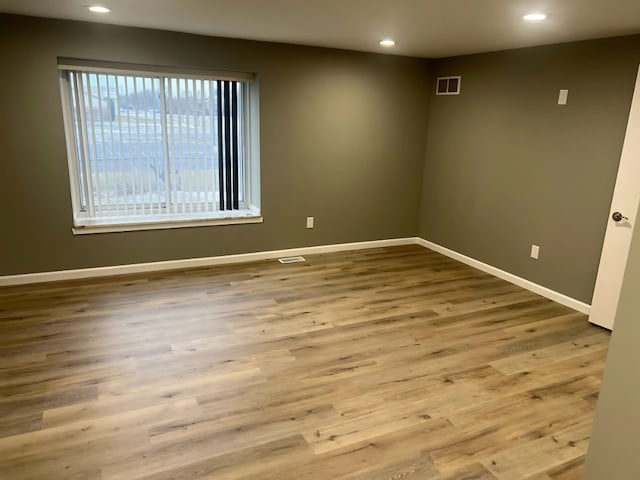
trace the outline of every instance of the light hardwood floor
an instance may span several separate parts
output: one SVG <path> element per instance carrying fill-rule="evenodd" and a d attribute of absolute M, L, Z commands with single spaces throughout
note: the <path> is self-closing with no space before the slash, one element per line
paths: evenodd
<path fill-rule="evenodd" d="M 0 289 L 0 479 L 5 480 L 46 479 L 96 479 L 391 480 L 406 479 L 561 480 L 580 479 L 610 334 L 588 323 L 586 316 L 416 245 L 311 256 L 306 263 L 282 265 L 274 261 L 163 273 Z"/>

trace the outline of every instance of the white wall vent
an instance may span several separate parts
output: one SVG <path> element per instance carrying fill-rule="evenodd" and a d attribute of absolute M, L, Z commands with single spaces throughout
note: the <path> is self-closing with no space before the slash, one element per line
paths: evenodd
<path fill-rule="evenodd" d="M 460 95 L 461 76 L 450 76 L 448 77 L 438 77 L 436 84 L 436 95 Z"/>
<path fill-rule="evenodd" d="M 287 257 L 278 259 L 279 262 L 283 264 L 296 263 L 300 262 L 304 262 L 306 261 L 304 257 L 300 256 L 294 256 L 292 257 Z"/>

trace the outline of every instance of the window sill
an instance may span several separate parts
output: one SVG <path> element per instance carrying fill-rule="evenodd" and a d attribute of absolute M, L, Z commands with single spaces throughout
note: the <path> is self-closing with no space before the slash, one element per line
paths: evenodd
<path fill-rule="evenodd" d="M 134 222 L 114 222 L 94 223 L 76 226 L 72 229 L 73 235 L 78 235 L 102 233 L 109 233 L 166 229 L 227 225 L 262 223 L 264 218 L 260 215 L 252 211 L 239 211 L 239 215 L 217 218 L 178 220 L 166 220 L 162 221 L 154 220 L 146 221 L 142 220 Z"/>

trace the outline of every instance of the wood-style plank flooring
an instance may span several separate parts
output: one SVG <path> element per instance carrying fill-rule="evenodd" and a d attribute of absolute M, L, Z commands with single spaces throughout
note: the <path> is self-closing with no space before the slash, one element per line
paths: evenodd
<path fill-rule="evenodd" d="M 610 334 L 588 323 L 586 316 L 421 247 L 411 246 L 309 256 L 306 263 L 284 265 L 272 261 L 144 275 L 0 288 L 0 480 L 46 479 L 103 480 L 173 479 L 312 480 L 454 480 L 576 480 L 581 477 Z"/>

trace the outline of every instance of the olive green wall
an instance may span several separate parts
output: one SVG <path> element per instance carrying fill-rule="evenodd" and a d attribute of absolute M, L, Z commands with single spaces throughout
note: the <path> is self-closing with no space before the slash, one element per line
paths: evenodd
<path fill-rule="evenodd" d="M 420 226 L 421 237 L 590 304 L 636 76 L 640 62 L 640 36 L 630 36 L 451 58 L 436 61 L 433 66 L 435 75 L 462 75 L 461 96 L 431 96 Z M 557 106 L 559 89 L 569 89 L 568 106 Z M 532 242 L 541 247 L 539 261 L 528 258 Z"/>
<path fill-rule="evenodd" d="M 637 69 L 640 62 L 640 35 L 433 60 L 190 35 L 161 31 L 5 15 L 0 15 L 0 60 L 5 74 L 1 76 L 0 146 L 0 275 L 210 256 L 346 242 L 418 236 L 590 304 Z M 240 225 L 74 236 L 56 62 L 58 56 L 148 64 L 248 71 L 259 74 L 261 101 L 261 171 L 263 224 Z M 434 96 L 435 75 L 463 75 L 460 96 Z M 559 89 L 569 88 L 569 104 L 556 105 Z M 540 261 L 528 258 L 532 242 L 541 246 Z M 305 216 L 316 216 L 316 229 L 305 229 Z"/>
<path fill-rule="evenodd" d="M 414 236 L 417 230 L 429 95 L 424 86 L 428 80 L 428 60 L 208 37 L 159 31 L 4 15 L 0 15 L 0 95 L 0 275 L 210 256 L 304 246 Z M 256 72 L 260 78 L 262 209 L 265 223 L 261 224 L 73 236 L 71 207 L 63 126 L 56 66 L 58 56 L 148 64 L 195 67 Z M 316 216 L 316 226 L 312 231 L 305 228 L 305 216 Z"/>
<path fill-rule="evenodd" d="M 631 246 L 616 316 L 615 329 L 612 336 L 591 439 L 585 466 L 584 480 L 634 480 L 640 478 L 640 455 L 638 455 L 638 435 L 640 431 L 640 382 L 638 376 L 638 366 L 640 362 L 640 302 L 640 229 L 636 228 L 633 234 Z M 639 214 L 636 224 L 640 219 Z"/>

